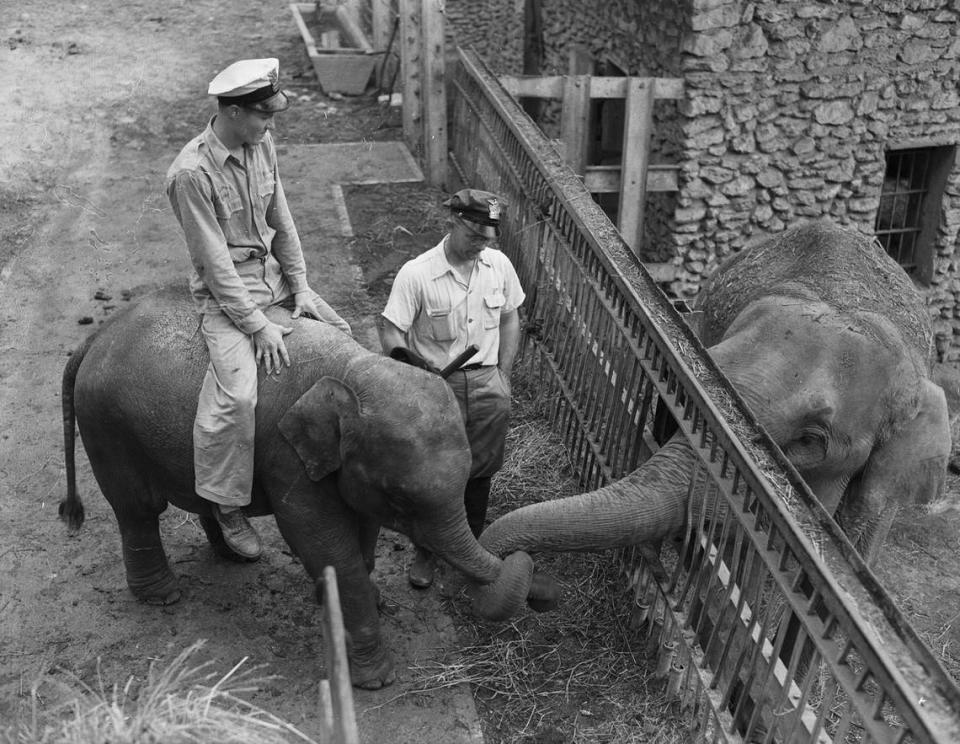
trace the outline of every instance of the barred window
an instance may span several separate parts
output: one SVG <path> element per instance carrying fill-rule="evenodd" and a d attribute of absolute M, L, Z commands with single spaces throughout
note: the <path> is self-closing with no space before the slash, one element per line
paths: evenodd
<path fill-rule="evenodd" d="M 954 158 L 954 146 L 917 148 L 888 151 L 886 155 L 886 170 L 875 225 L 875 233 L 882 246 L 909 274 L 919 281 L 927 284 L 932 279 L 934 246 L 940 214 L 940 206 L 946 178 Z"/>

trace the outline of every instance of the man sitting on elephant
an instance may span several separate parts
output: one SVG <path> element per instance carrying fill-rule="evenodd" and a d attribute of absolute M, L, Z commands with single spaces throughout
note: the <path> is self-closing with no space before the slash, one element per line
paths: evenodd
<path fill-rule="evenodd" d="M 399 347 L 408 348 L 438 370 L 445 367 L 473 343 L 479 350 L 469 363 L 447 377 L 461 407 L 472 454 L 471 474 L 464 493 L 467 520 L 474 535 L 479 535 L 485 522 L 492 476 L 502 465 L 510 408 L 510 375 L 518 345 L 520 329 L 518 309 L 525 297 L 514 267 L 504 254 L 492 247 L 498 237 L 503 200 L 493 193 L 465 188 L 443 203 L 451 212 L 451 230 L 437 246 L 405 264 L 398 273 L 382 315 L 381 342 L 385 354 Z M 413 587 L 428 588 L 433 580 L 434 565 L 431 553 L 418 546 L 408 576 Z"/>
<path fill-rule="evenodd" d="M 275 114 L 290 105 L 279 86 L 277 59 L 238 60 L 212 79 L 207 93 L 218 97 L 218 110 L 203 133 L 187 143 L 167 172 L 166 190 L 174 212 L 183 229 L 194 270 L 190 282 L 195 304 L 202 316 L 201 329 L 210 353 L 210 362 L 200 394 L 194 428 L 196 494 L 216 504 L 213 510 L 228 548 L 244 559 L 258 558 L 262 543 L 241 509 L 250 503 L 253 474 L 254 413 L 257 401 L 258 365 L 262 362 L 268 375 L 290 364 L 283 338 L 292 328 L 270 321 L 262 310 L 272 305 L 293 302 L 293 319 L 307 314 L 350 333 L 349 325 L 308 286 L 301 245 L 278 174 L 276 152 L 270 132 Z"/>

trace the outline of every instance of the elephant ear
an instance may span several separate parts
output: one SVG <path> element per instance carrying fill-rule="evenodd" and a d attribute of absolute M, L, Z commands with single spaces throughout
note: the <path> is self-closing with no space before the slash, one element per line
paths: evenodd
<path fill-rule="evenodd" d="M 892 434 L 891 438 L 871 454 L 853 498 L 842 506 L 839 522 L 869 564 L 875 559 L 900 506 L 928 503 L 942 497 L 947 464 L 951 450 L 951 437 L 948 409 L 943 389 L 926 379 L 921 392 L 920 406 L 917 415 Z"/>
<path fill-rule="evenodd" d="M 278 427 L 283 437 L 295 449 L 302 461 L 310 478 L 316 482 L 341 467 L 341 421 L 346 416 L 356 416 L 359 412 L 359 402 L 355 393 L 341 382 L 331 377 L 322 377 L 290 407 L 280 420 Z"/>

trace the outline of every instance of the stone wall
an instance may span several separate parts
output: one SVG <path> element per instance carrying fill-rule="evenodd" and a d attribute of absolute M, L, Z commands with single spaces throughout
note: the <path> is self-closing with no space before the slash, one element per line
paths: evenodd
<path fill-rule="evenodd" d="M 681 189 L 664 217 L 664 205 L 649 210 L 655 223 L 641 258 L 673 263 L 678 277 L 668 288 L 680 297 L 692 297 L 720 260 L 749 242 L 806 219 L 824 216 L 872 233 L 884 177 L 886 150 L 914 146 L 956 145 L 960 137 L 960 0 L 542 0 L 547 63 L 543 74 L 565 74 L 570 48 L 580 44 L 598 59 L 611 59 L 632 75 L 683 77 L 687 94 L 682 106 L 658 108 L 654 158 L 681 164 Z M 960 229 L 960 172 L 952 166 L 942 201 L 931 284 L 921 287 L 927 298 L 946 361 L 960 360 L 960 259 L 956 251 Z M 518 30 L 519 51 L 506 53 L 507 25 L 492 36 L 501 41 L 481 53 L 496 72 L 515 74 L 521 71 L 523 0 L 496 0 L 491 4 L 506 9 L 500 17 Z M 462 0 L 447 0 L 451 21 L 456 6 L 469 7 Z"/>
<path fill-rule="evenodd" d="M 683 44 L 683 76 L 688 84 L 684 115 L 683 188 L 676 216 L 674 259 L 685 271 L 674 290 L 689 295 L 722 257 L 741 248 L 751 238 L 777 232 L 803 219 L 825 216 L 872 233 L 884 177 L 885 151 L 906 146 L 954 145 L 960 138 L 960 99 L 957 92 L 960 50 L 959 0 L 850 0 L 846 2 L 693 0 L 689 33 Z M 960 175 L 953 168 L 943 201 L 931 285 L 923 288 L 940 334 L 954 339 L 960 295 L 955 254 L 960 224 Z M 960 358 L 960 350 L 951 349 L 946 358 Z"/>
<path fill-rule="evenodd" d="M 524 0 L 488 0 L 469 2 L 465 0 L 446 0 L 443 5 L 446 18 L 446 32 L 448 44 L 451 50 L 457 46 L 474 49 L 496 75 L 517 75 L 523 71 Z"/>

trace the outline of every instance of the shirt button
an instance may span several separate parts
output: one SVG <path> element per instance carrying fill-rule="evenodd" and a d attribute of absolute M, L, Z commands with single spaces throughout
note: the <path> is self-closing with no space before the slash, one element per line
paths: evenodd
<path fill-rule="evenodd" d="M 468 318 L 468 323 L 472 323 L 473 321 L 473 320 L 471 317 L 469 320 Z"/>

